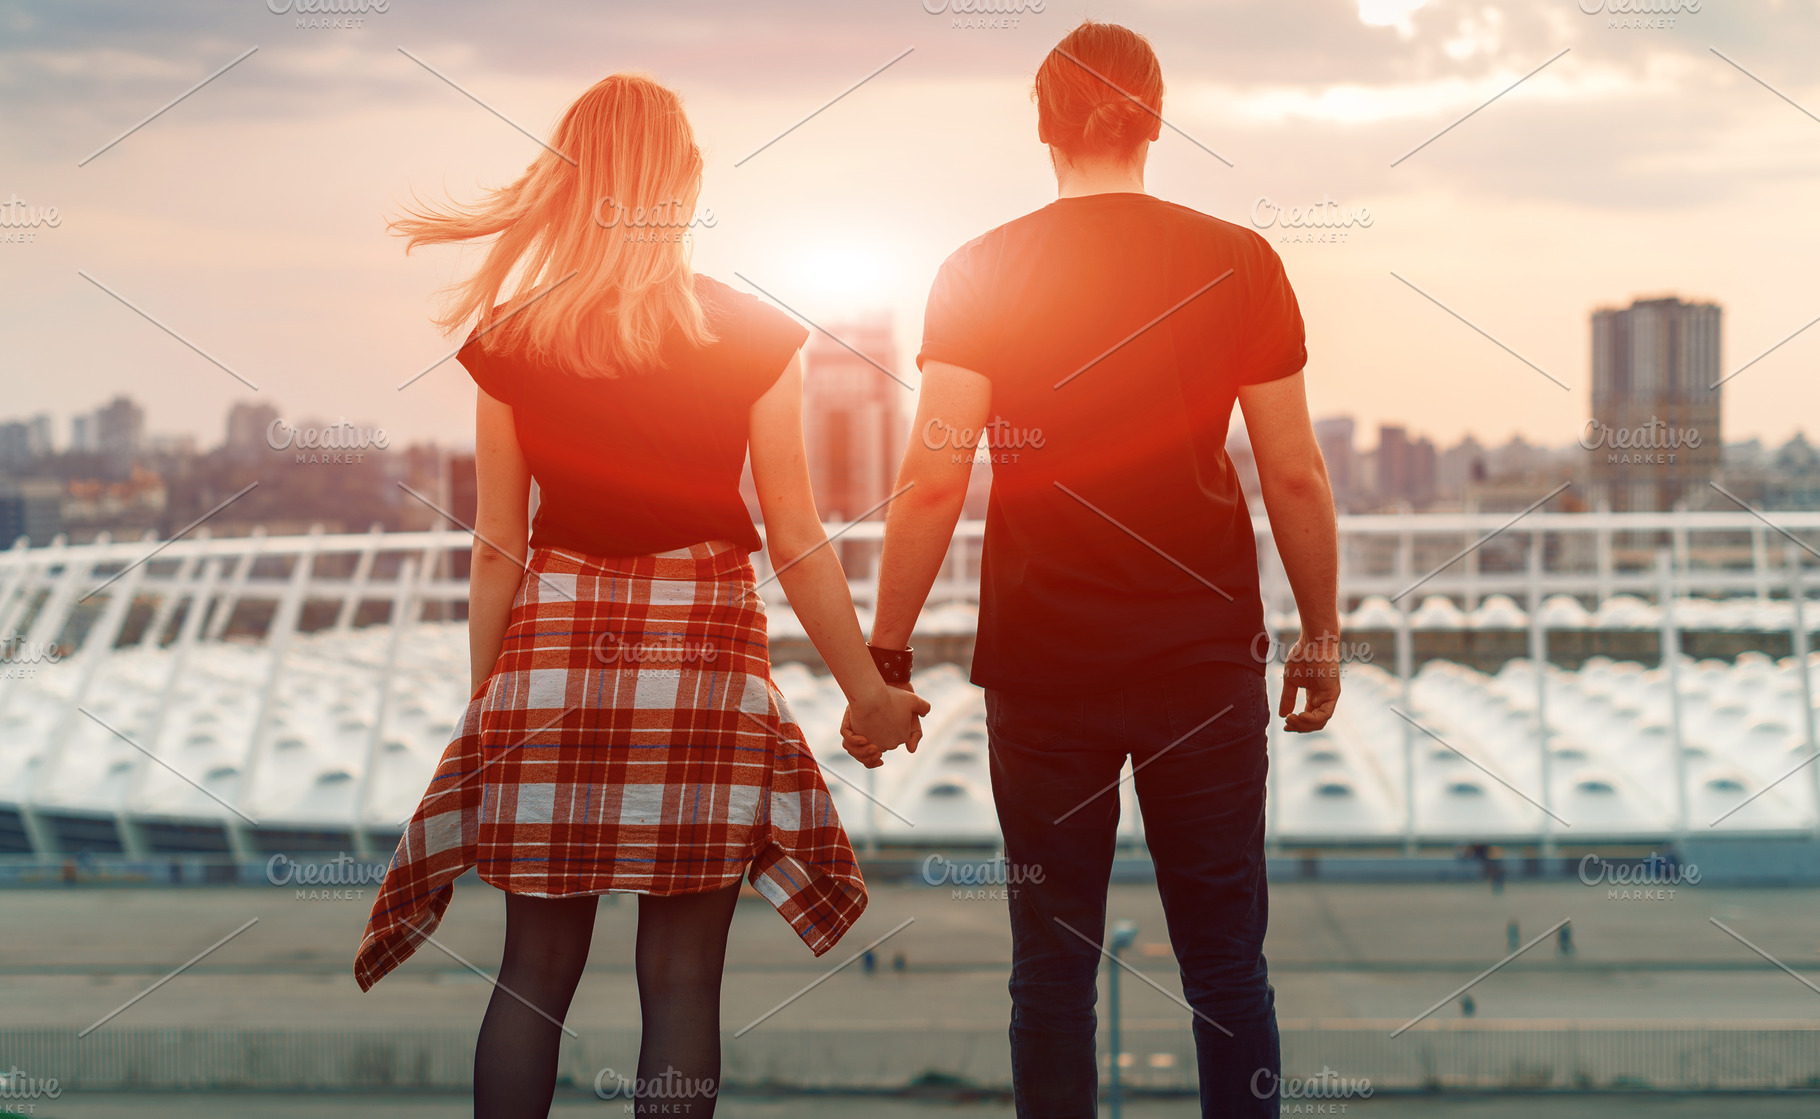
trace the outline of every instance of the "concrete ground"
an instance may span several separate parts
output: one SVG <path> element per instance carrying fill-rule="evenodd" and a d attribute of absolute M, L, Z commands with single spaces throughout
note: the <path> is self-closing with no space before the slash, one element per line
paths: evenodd
<path fill-rule="evenodd" d="M 1672 899 L 1643 902 L 1608 899 L 1604 889 L 1557 882 L 1512 884 L 1499 896 L 1482 884 L 1384 885 L 1292 884 L 1275 887 L 1268 953 L 1281 1019 L 1410 1018 L 1507 954 L 1510 921 L 1524 940 L 1570 917 L 1575 953 L 1562 957 L 1552 937 L 1472 989 L 1478 1018 L 1820 1020 L 1820 996 L 1711 922 L 1715 919 L 1813 981 L 1820 981 L 1820 889 L 1683 889 Z M 454 957 L 488 970 L 497 966 L 503 934 L 502 894 L 479 884 L 461 888 L 436 937 L 449 953 L 427 945 L 399 971 L 362 995 L 348 968 L 372 899 L 306 900 L 287 888 L 12 890 L 0 895 L 0 1005 L 8 1026 L 88 1026 L 250 919 L 258 923 L 113 1020 L 123 1026 L 477 1023 L 491 988 Z M 757 1017 L 865 944 L 909 918 L 914 922 L 880 946 L 875 974 L 855 964 L 767 1021 L 765 1028 L 853 1023 L 1004 1022 L 1010 946 L 1003 901 L 950 890 L 888 885 L 875 889 L 869 910 L 841 947 L 816 961 L 766 903 L 754 896 L 740 902 L 730 946 L 723 1019 L 733 1028 Z M 601 904 L 593 954 L 570 1020 L 577 1026 L 637 1024 L 637 997 L 631 966 L 637 902 L 621 897 Z M 1119 885 L 1113 888 L 1109 914 L 1134 919 L 1141 930 L 1130 960 L 1167 991 L 1180 992 L 1159 903 L 1151 885 Z M 1128 983 L 1127 1017 L 1173 1019 L 1184 1014 L 1155 991 Z"/>
<path fill-rule="evenodd" d="M 1686 889 L 1658 901 L 1623 900 L 1571 882 L 1513 883 L 1496 896 L 1482 883 L 1401 885 L 1287 884 L 1274 887 L 1269 955 L 1282 1020 L 1411 1019 L 1508 953 L 1509 921 L 1524 940 L 1570 917 L 1575 951 L 1562 956 L 1552 938 L 1472 988 L 1478 1019 L 1730 1020 L 1820 1021 L 1820 964 L 1820 889 Z M 0 1025 L 83 1029 L 251 919 L 258 923 L 101 1026 L 465 1026 L 478 1023 L 492 987 L 454 957 L 491 971 L 498 963 L 503 930 L 501 894 L 477 884 L 461 888 L 437 936 L 448 953 L 429 946 L 368 994 L 356 988 L 348 968 L 372 898 L 302 899 L 290 888 L 8 890 L 0 893 Z M 1003 898 L 973 891 L 880 885 L 863 920 L 839 949 L 816 961 L 761 898 L 742 899 L 731 939 L 723 1021 L 732 1030 L 760 1017 L 868 942 L 911 918 L 913 922 L 879 946 L 876 972 L 852 965 L 763 1022 L 762 1032 L 867 1026 L 1004 1028 L 1010 947 Z M 1820 1096 L 1615 1094 L 1383 1095 L 1336 1110 L 1282 1113 L 1458 1119 L 1739 1116 L 1743 1119 L 1820 1115 Z M 437 1119 L 469 1113 L 459 1095 L 87 1093 L 34 1104 L 0 1099 L 0 1112 L 58 1119 L 303 1117 Z M 636 899 L 603 901 L 592 958 L 569 1022 L 579 1029 L 636 1026 L 639 1005 L 631 968 Z M 717 1112 L 726 1118 L 1010 1116 L 1004 1102 L 919 1101 L 869 1096 L 728 1097 Z M 1154 886 L 1121 884 L 1111 890 L 1110 917 L 1135 919 L 1141 931 L 1129 959 L 1167 992 L 1180 991 Z M 1164 995 L 1131 981 L 1124 985 L 1126 1022 L 1177 1025 L 1187 1016 Z M 1197 1114 L 1192 1099 L 1135 1100 L 1125 1110 L 1132 1119 L 1172 1119 Z M 624 1104 L 573 1095 L 559 1100 L 556 1116 L 622 1115 Z M 1717 920 L 1802 975 L 1782 971 L 1713 923 Z M 1461 1016 L 1455 999 L 1436 1018 Z"/>
<path fill-rule="evenodd" d="M 1527 1119 L 1540 1114 L 1559 1119 L 1806 1119 L 1820 1112 L 1820 1096 L 1809 1094 L 1664 1095 L 1642 1093 L 1589 1095 L 1547 1094 L 1493 1097 L 1473 1095 L 1382 1096 L 1345 1104 L 1346 1110 L 1294 1112 L 1287 1105 L 1282 1114 L 1346 1115 L 1366 1119 Z M 465 1096 L 421 1098 L 382 1096 L 226 1094 L 205 1096 L 106 1094 L 40 1104 L 35 1112 L 18 1112 L 40 1119 L 393 1119 L 459 1119 L 472 1113 Z M 938 1119 L 1009 1119 L 1013 1109 L 1005 1102 L 910 1101 L 866 1096 L 791 1096 L 783 1097 L 728 1097 L 716 1109 L 716 1119 Z M 1129 1119 L 1197 1119 L 1200 1109 L 1190 1098 L 1127 1100 L 1123 1111 Z M 560 1098 L 550 1114 L 555 1119 L 625 1115 L 623 1102 Z"/>

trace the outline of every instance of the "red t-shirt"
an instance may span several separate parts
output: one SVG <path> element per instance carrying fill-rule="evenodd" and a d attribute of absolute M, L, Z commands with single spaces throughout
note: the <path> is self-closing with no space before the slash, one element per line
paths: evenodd
<path fill-rule="evenodd" d="M 982 568 L 982 599 L 972 678 L 983 687 L 1069 693 L 1115 686 L 1170 669 L 1219 660 L 1262 667 L 1251 651 L 1264 623 L 1249 512 L 1224 444 L 1237 389 L 1295 374 L 1307 362 L 1302 318 L 1278 256 L 1252 231 L 1146 194 L 1115 193 L 1062 199 L 973 240 L 947 259 L 930 294 L 919 366 L 931 359 L 970 369 L 992 381 L 992 420 L 998 421 Z M 917 438 L 954 441 L 954 433 L 924 431 Z"/>
<path fill-rule="evenodd" d="M 806 328 L 758 299 L 698 273 L 694 287 L 716 341 L 698 350 L 677 337 L 664 342 L 662 367 L 624 372 L 615 377 L 579 377 L 521 355 L 488 352 L 471 337 L 457 356 L 481 389 L 513 409 L 516 434 L 541 494 L 530 544 L 601 556 L 645 555 L 714 540 L 728 540 L 752 552 L 762 546 L 738 487 L 747 452 L 750 406 L 774 385 L 807 336 Z"/>

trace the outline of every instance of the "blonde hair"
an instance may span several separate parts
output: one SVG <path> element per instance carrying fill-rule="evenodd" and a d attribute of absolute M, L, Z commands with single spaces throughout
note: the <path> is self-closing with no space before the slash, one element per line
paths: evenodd
<path fill-rule="evenodd" d="M 518 180 L 473 204 L 409 209 L 389 227 L 408 238 L 406 248 L 498 236 L 475 274 L 445 290 L 446 307 L 433 321 L 451 332 L 477 313 L 485 350 L 521 350 L 578 376 L 607 376 L 658 364 L 663 340 L 673 331 L 698 348 L 714 340 L 695 292 L 683 232 L 691 225 L 704 163 L 678 95 L 644 74 L 619 73 L 599 81 L 568 107 L 548 146 Z M 502 310 L 500 293 L 516 270 L 518 282 Z"/>

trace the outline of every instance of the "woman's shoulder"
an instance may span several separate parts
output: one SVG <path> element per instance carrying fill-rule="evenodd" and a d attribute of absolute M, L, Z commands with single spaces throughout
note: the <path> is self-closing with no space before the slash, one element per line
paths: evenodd
<path fill-rule="evenodd" d="M 718 346 L 744 351 L 757 350 L 768 355 L 782 348 L 792 352 L 808 338 L 808 331 L 790 315 L 756 295 L 741 291 L 701 272 L 694 275 L 695 291 L 710 330 L 716 335 Z"/>
<path fill-rule="evenodd" d="M 795 325 L 795 321 L 788 314 L 754 294 L 737 289 L 713 277 L 697 272 L 694 276 L 694 291 L 712 328 L 727 327 L 747 329 L 785 324 Z"/>
<path fill-rule="evenodd" d="M 494 398 L 508 404 L 516 404 L 525 374 L 518 356 L 500 347 L 498 338 L 489 336 L 494 332 L 477 324 L 468 334 L 454 356 L 481 389 Z"/>

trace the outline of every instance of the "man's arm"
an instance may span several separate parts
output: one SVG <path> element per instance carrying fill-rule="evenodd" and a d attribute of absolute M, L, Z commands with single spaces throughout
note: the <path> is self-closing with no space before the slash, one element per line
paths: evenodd
<path fill-rule="evenodd" d="M 865 648 L 846 578 L 817 513 L 804 444 L 802 413 L 803 372 L 800 354 L 795 354 L 776 383 L 751 407 L 749 428 L 752 475 L 766 526 L 767 545 L 776 577 L 806 633 L 849 701 L 848 717 L 869 735 L 891 747 L 908 741 L 912 748 L 920 737 L 919 717 L 929 709 L 925 701 L 888 688 Z"/>
<path fill-rule="evenodd" d="M 1337 593 L 1337 528 L 1330 483 L 1307 408 L 1303 372 L 1289 377 L 1241 388 L 1238 395 L 1257 464 L 1268 519 L 1299 610 L 1301 633 L 1285 664 L 1285 681 L 1279 710 L 1289 731 L 1304 732 L 1322 729 L 1332 715 L 1340 693 L 1338 652 L 1340 627 Z M 1303 712 L 1294 714 L 1297 691 L 1307 692 Z"/>
<path fill-rule="evenodd" d="M 963 506 L 972 470 L 972 449 L 931 448 L 923 437 L 925 431 L 979 430 L 985 423 L 992 397 L 989 379 L 960 367 L 930 360 L 924 369 L 915 424 L 894 489 L 902 492 L 889 508 L 880 565 L 876 610 L 871 643 L 879 648 L 900 649 L 909 646 L 914 625 L 945 557 Z"/>

